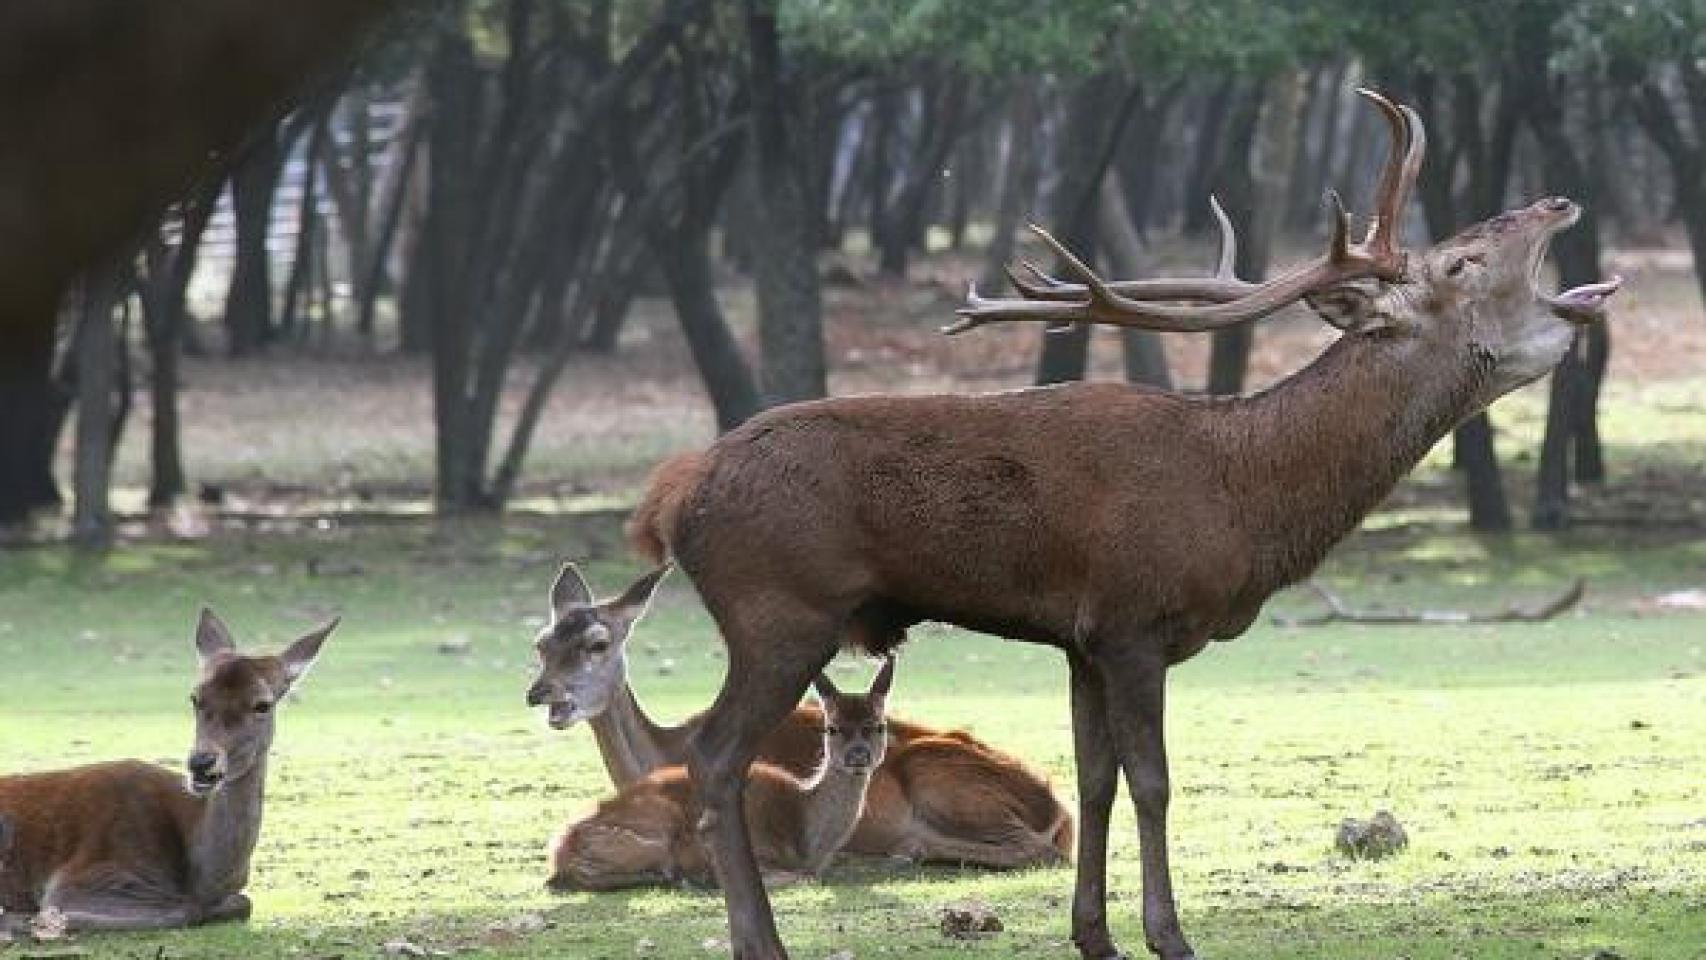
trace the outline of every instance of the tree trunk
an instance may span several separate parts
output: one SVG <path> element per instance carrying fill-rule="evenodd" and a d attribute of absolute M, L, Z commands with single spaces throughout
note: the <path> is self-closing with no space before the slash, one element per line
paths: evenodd
<path fill-rule="evenodd" d="M 74 487 L 73 540 L 81 546 L 98 548 L 110 545 L 114 531 L 109 501 L 110 473 L 115 432 L 113 397 L 120 348 L 113 317 L 118 285 L 116 267 L 104 267 L 91 272 L 72 299 L 78 316 L 75 343 L 77 354 L 77 410 L 74 461 Z"/>
<path fill-rule="evenodd" d="M 62 500 L 53 476 L 53 449 L 63 397 L 51 374 L 54 352 L 54 324 L 17 317 L 18 331 L 8 338 L 8 348 L 0 351 L 0 409 L 6 412 L 0 419 L 0 527 L 24 522 L 35 509 L 60 505 Z M 32 309 L 52 314 L 54 307 L 52 298 L 38 298 Z M 22 309 L 31 306 L 14 297 L 10 302 Z"/>
<path fill-rule="evenodd" d="M 1216 179 L 1217 190 L 1243 242 L 1238 245 L 1235 273 L 1246 280 L 1263 279 L 1274 233 L 1278 225 L 1289 180 L 1290 136 L 1294 136 L 1301 97 L 1298 75 L 1293 70 L 1274 86 L 1280 96 L 1270 111 L 1262 109 L 1268 86 L 1259 82 L 1243 95 L 1230 121 L 1228 135 L 1220 158 L 1221 170 Z M 1252 326 L 1244 324 L 1213 333 L 1206 390 L 1211 394 L 1238 394 L 1243 392 L 1253 340 Z M 1253 168 L 1263 170 L 1260 185 L 1253 178 Z"/>
<path fill-rule="evenodd" d="M 822 325 L 821 293 L 816 260 L 817 246 L 803 163 L 808 153 L 801 146 L 797 84 L 784 83 L 775 12 L 753 0 L 745 1 L 751 63 L 754 166 L 762 189 L 757 190 L 755 246 L 762 381 L 767 403 L 784 403 L 826 396 L 828 388 Z"/>
<path fill-rule="evenodd" d="M 283 157 L 276 129 L 268 127 L 257 134 L 232 172 L 231 183 L 236 232 L 233 270 L 225 308 L 228 355 L 244 357 L 255 352 L 268 341 L 271 331 L 272 294 L 269 257 L 266 244 L 271 218 L 271 205 Z"/>
<path fill-rule="evenodd" d="M 1228 73 L 1208 96 L 1201 112 L 1193 148 L 1191 165 L 1188 169 L 1184 201 L 1183 232 L 1196 236 L 1207 229 L 1211 221 L 1207 200 L 1222 164 L 1222 139 L 1238 86 L 1238 76 Z"/>
<path fill-rule="evenodd" d="M 1014 254 L 1015 234 L 1021 220 L 1030 210 L 1035 197 L 1040 164 L 1037 131 L 1041 118 L 1040 100 L 1036 81 L 1022 79 L 1016 82 L 1009 96 L 1009 114 L 1006 136 L 1007 147 L 993 232 L 979 281 L 982 291 L 999 291 L 1005 286 L 1005 271 Z"/>
<path fill-rule="evenodd" d="M 1097 206 L 1112 154 L 1140 93 L 1112 73 L 1100 73 L 1082 80 L 1068 100 L 1054 216 L 1055 236 L 1087 264 L 1098 260 Z M 1092 328 L 1087 324 L 1077 324 L 1065 331 L 1044 333 L 1034 382 L 1040 385 L 1084 379 Z"/>
<path fill-rule="evenodd" d="M 182 461 L 179 410 L 179 366 L 183 334 L 187 319 L 187 290 L 197 258 L 200 242 L 218 195 L 219 182 L 211 177 L 207 186 L 196 191 L 181 207 L 178 244 L 169 250 L 159 230 L 145 249 L 147 277 L 139 286 L 145 330 L 152 366 L 150 397 L 152 414 L 150 507 L 166 507 L 187 489 Z"/>
<path fill-rule="evenodd" d="M 1110 170 L 1104 175 L 1097 212 L 1099 237 L 1104 249 L 1103 261 L 1108 265 L 1108 273 L 1115 276 L 1138 277 L 1148 274 L 1148 263 L 1117 170 Z M 1128 381 L 1170 390 L 1173 385 L 1163 345 L 1157 332 L 1134 328 L 1121 330 L 1125 371 Z"/>

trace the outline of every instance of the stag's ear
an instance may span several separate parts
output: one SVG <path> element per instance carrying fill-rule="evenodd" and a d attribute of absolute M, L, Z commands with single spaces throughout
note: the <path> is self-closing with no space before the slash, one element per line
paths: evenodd
<path fill-rule="evenodd" d="M 819 701 L 827 708 L 836 701 L 842 694 L 826 674 L 820 673 L 812 681 L 812 687 Z"/>
<path fill-rule="evenodd" d="M 621 596 L 607 605 L 607 609 L 612 616 L 631 625 L 644 615 L 662 579 L 669 573 L 671 566 L 666 563 L 637 580 L 626 589 Z"/>
<path fill-rule="evenodd" d="M 209 609 L 204 607 L 201 611 L 195 637 L 195 643 L 200 665 L 204 667 L 219 653 L 235 653 L 235 643 L 227 626 Z"/>
<path fill-rule="evenodd" d="M 867 695 L 871 709 L 879 714 L 883 712 L 887 697 L 891 688 L 897 659 L 891 655 L 885 658 L 877 674 Z"/>
<path fill-rule="evenodd" d="M 1378 282 L 1364 282 L 1342 283 L 1306 297 L 1306 302 L 1322 320 L 1348 333 L 1363 334 L 1397 328 L 1399 323 L 1386 308 L 1380 295 L 1381 289 Z"/>
<path fill-rule="evenodd" d="M 564 563 L 550 591 L 550 604 L 554 616 L 560 617 L 570 609 L 579 606 L 587 606 L 593 603 L 593 592 L 574 563 Z"/>
<path fill-rule="evenodd" d="M 285 673 L 285 685 L 287 689 L 304 677 L 318 656 L 325 640 L 337 627 L 342 620 L 335 618 L 326 624 L 291 643 L 278 657 Z"/>

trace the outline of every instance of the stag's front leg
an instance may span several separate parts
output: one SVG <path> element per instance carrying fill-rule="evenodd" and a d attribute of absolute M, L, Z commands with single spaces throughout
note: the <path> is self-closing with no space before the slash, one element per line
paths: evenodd
<path fill-rule="evenodd" d="M 756 643 L 746 645 L 754 634 L 725 626 L 724 633 L 730 656 L 723 688 L 688 745 L 688 767 L 704 810 L 697 828 L 725 896 L 734 960 L 787 960 L 752 848 L 743 809 L 743 796 L 748 770 L 762 738 L 792 710 L 812 678 L 833 656 L 838 641 L 834 624 L 781 619 L 772 606 L 759 636 L 772 641 L 768 651 Z M 794 646 L 776 646 L 775 637 L 799 638 Z"/>
<path fill-rule="evenodd" d="M 1140 843 L 1144 930 L 1149 950 L 1165 960 L 1194 960 L 1195 955 L 1184 936 L 1177 915 L 1167 848 L 1167 814 L 1171 794 L 1163 730 L 1164 697 L 1167 665 L 1161 646 L 1130 640 L 1098 659 L 1113 739 L 1136 810 Z"/>
<path fill-rule="evenodd" d="M 1123 956 L 1111 939 L 1106 916 L 1106 855 L 1110 815 L 1117 788 L 1118 769 L 1116 753 L 1109 733 L 1101 681 L 1093 666 L 1076 654 L 1071 654 L 1071 701 L 1076 773 L 1079 798 L 1079 819 L 1076 879 L 1072 910 L 1072 939 L 1084 960 L 1109 960 Z"/>

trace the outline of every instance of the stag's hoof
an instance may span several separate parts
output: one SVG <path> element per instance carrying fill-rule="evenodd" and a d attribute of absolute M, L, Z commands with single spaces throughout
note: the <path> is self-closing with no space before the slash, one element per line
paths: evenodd
<path fill-rule="evenodd" d="M 245 922 L 250 919 L 252 912 L 252 902 L 244 893 L 234 893 L 207 909 L 200 922 L 206 924 Z"/>

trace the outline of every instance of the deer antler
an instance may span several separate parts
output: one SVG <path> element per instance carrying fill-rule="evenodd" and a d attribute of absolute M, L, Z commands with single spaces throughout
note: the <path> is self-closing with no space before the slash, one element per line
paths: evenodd
<path fill-rule="evenodd" d="M 1032 227 L 1079 283 L 1060 282 L 1025 262 L 1031 280 L 1008 271 L 1023 299 L 984 299 L 972 288 L 956 322 L 943 330 L 955 334 L 986 323 L 1005 321 L 1044 321 L 1052 325 L 1087 322 L 1174 332 L 1200 332 L 1248 322 L 1264 317 L 1310 294 L 1347 281 L 1366 278 L 1396 281 L 1405 275 L 1406 257 L 1399 243 L 1403 211 L 1425 155 L 1426 135 L 1420 118 L 1410 107 L 1397 105 L 1373 91 L 1361 88 L 1358 92 L 1381 110 L 1388 121 L 1393 141 L 1376 192 L 1375 213 L 1362 243 L 1349 242 L 1349 218 L 1335 193 L 1328 196 L 1331 213 L 1329 249 L 1319 257 L 1262 284 L 1250 284 L 1230 276 L 1226 251 L 1236 239 L 1224 242 L 1221 272 L 1212 278 L 1165 278 L 1107 283 L 1044 230 Z M 1230 225 L 1216 204 L 1224 238 L 1232 237 Z"/>

